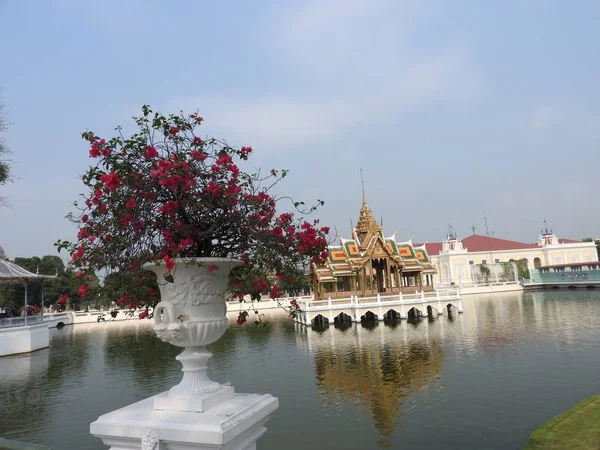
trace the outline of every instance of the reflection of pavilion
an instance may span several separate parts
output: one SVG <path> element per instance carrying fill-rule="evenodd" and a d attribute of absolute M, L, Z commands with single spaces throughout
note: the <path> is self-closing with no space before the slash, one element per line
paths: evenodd
<path fill-rule="evenodd" d="M 343 331 L 331 328 L 320 335 L 299 327 L 298 337 L 300 346 L 307 346 L 310 354 L 314 357 L 317 383 L 323 392 L 335 402 L 341 402 L 345 400 L 356 400 L 370 410 L 376 427 L 384 437 L 381 446 L 388 444 L 395 427 L 395 422 L 405 398 L 409 397 L 413 391 L 425 388 L 440 375 L 443 356 L 440 341 L 437 337 L 424 336 L 419 332 L 420 339 L 411 340 L 412 331 L 406 327 L 394 328 L 381 325 L 371 330 L 358 326 Z"/>

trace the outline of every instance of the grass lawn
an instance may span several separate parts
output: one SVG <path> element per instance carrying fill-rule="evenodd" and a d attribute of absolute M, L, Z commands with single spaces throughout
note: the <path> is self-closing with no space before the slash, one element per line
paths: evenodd
<path fill-rule="evenodd" d="M 545 423 L 531 434 L 524 450 L 600 450 L 600 396 L 595 396 L 580 402 L 570 409 Z"/>

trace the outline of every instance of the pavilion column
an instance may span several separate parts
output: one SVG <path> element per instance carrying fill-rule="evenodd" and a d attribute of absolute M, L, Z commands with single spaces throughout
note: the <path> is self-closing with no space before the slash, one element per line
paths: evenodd
<path fill-rule="evenodd" d="M 25 320 L 25 324 L 27 327 L 27 323 L 28 297 L 28 285 L 29 284 L 25 283 L 25 289 L 24 308 L 24 318 L 25 316 L 24 322 Z"/>
<path fill-rule="evenodd" d="M 390 271 L 391 268 L 389 262 L 387 258 L 385 259 L 386 271 L 386 291 L 388 287 L 389 288 L 391 289 L 392 285 L 392 279 Z"/>
<path fill-rule="evenodd" d="M 365 295 L 366 287 L 366 272 L 365 274 L 366 269 L 363 267 L 360 271 L 360 276 L 361 292 L 363 296 Z"/>

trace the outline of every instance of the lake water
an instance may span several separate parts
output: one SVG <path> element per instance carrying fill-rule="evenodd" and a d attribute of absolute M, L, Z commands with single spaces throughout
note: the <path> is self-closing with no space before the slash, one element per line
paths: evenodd
<path fill-rule="evenodd" d="M 464 313 L 416 322 L 383 323 L 317 330 L 296 325 L 277 311 L 267 316 L 268 326 L 232 326 L 221 340 L 210 347 L 213 352 L 212 378 L 221 382 L 231 381 L 239 392 L 267 392 L 279 397 L 280 407 L 269 420 L 267 433 L 259 442 L 259 450 L 419 448 L 424 449 L 521 449 L 532 431 L 545 421 L 585 398 L 600 393 L 600 291 L 579 290 L 467 296 L 464 300 Z M 181 350 L 159 341 L 152 331 L 149 321 L 79 325 L 51 330 L 51 348 L 27 355 L 0 359 L 0 437 L 40 444 L 60 450 L 105 449 L 100 440 L 89 435 L 89 424 L 100 415 L 165 390 L 177 383 L 181 376 L 180 365 L 173 359 Z"/>

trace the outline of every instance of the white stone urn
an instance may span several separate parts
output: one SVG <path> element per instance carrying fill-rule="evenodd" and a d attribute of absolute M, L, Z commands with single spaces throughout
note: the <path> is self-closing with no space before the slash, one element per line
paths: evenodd
<path fill-rule="evenodd" d="M 167 392 L 154 397 L 154 410 L 202 412 L 234 397 L 234 386 L 220 384 L 210 379 L 207 374 L 208 362 L 212 355 L 204 347 L 220 339 L 228 327 L 226 312 L 225 294 L 228 288 L 228 277 L 231 270 L 242 263 L 241 261 L 227 258 L 175 258 L 175 266 L 171 272 L 174 282 L 166 282 L 165 277 L 167 270 L 164 263 L 149 263 L 143 266 L 157 275 L 162 301 L 154 308 L 154 329 L 160 340 L 186 349 L 175 358 L 182 363 L 183 378 L 180 383 Z"/>

